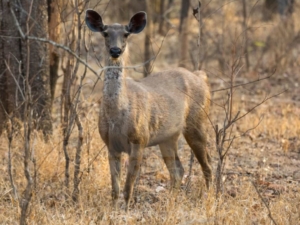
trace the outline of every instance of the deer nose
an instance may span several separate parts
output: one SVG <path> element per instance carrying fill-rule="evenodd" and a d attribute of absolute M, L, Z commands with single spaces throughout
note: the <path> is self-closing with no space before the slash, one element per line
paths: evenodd
<path fill-rule="evenodd" d="M 110 55 L 114 58 L 118 58 L 121 54 L 121 52 L 122 52 L 120 48 L 116 47 L 114 47 L 110 48 L 110 52 L 109 50 Z"/>

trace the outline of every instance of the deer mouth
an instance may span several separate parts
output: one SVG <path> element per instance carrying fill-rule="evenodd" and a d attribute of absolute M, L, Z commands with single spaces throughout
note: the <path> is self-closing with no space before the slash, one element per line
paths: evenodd
<path fill-rule="evenodd" d="M 118 59 L 119 58 L 121 54 L 110 54 L 110 56 L 114 59 Z"/>

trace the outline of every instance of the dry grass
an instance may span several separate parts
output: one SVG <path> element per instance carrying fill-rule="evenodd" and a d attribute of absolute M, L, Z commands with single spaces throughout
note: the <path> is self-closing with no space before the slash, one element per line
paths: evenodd
<path fill-rule="evenodd" d="M 82 161 L 82 180 L 80 186 L 80 203 L 74 204 L 69 200 L 72 188 L 66 189 L 63 184 L 64 176 L 64 161 L 62 149 L 62 140 L 60 128 L 56 128 L 54 135 L 49 143 L 44 143 L 38 133 L 33 141 L 38 170 L 37 185 L 31 202 L 28 220 L 29 224 L 176 224 L 240 224 L 271 224 L 267 209 L 258 195 L 252 183 L 254 182 L 267 202 L 274 218 L 278 224 L 297 224 L 300 219 L 300 198 L 299 177 L 293 177 L 293 173 L 297 170 L 297 165 L 300 161 L 299 154 L 299 141 L 292 139 L 299 136 L 300 119 L 298 115 L 299 110 L 297 106 L 283 103 L 275 106 L 275 100 L 247 117 L 247 122 L 241 123 L 240 130 L 245 126 L 250 127 L 256 124 L 259 116 L 264 114 L 264 118 L 259 127 L 251 132 L 252 142 L 248 136 L 238 139 L 233 147 L 228 160 L 224 176 L 226 191 L 217 201 L 213 188 L 208 192 L 204 189 L 202 173 L 199 165 L 195 164 L 193 169 L 192 184 L 188 191 L 182 191 L 176 196 L 170 195 L 168 191 L 168 174 L 157 148 L 146 149 L 141 173 L 134 194 L 135 202 L 127 215 L 123 208 L 123 199 L 120 200 L 120 209 L 115 211 L 110 206 L 110 175 L 106 158 L 107 153 L 97 131 L 96 114 L 97 104 L 85 120 L 85 140 Z M 1 152 L 2 160 L 0 169 L 3 174 L 0 179 L 0 224 L 16 224 L 19 217 L 18 203 L 13 197 L 7 173 L 7 140 L 4 134 L 1 138 Z M 22 156 L 23 139 L 20 135 L 13 140 L 13 176 L 20 195 L 24 187 L 25 180 L 23 175 Z M 179 152 L 187 172 L 190 150 L 183 141 Z M 68 149 L 73 160 L 76 143 L 76 133 Z M 210 137 L 210 148 L 214 156 L 213 137 Z M 221 116 L 214 113 L 214 106 L 211 117 Z M 289 141 L 288 147 L 282 140 Z M 215 169 L 216 157 L 213 157 Z M 272 165 L 277 164 L 277 168 Z"/>

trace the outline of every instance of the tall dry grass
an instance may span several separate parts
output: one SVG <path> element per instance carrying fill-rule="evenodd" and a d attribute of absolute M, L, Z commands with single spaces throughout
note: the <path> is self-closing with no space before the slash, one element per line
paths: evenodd
<path fill-rule="evenodd" d="M 272 103 L 246 118 L 248 122 L 242 123 L 240 130 L 245 126 L 253 126 L 257 121 L 258 116 L 264 114 L 264 118 L 259 127 L 250 133 L 255 139 L 249 143 L 246 137 L 236 141 L 227 163 L 228 167 L 224 176 L 226 190 L 220 198 L 216 199 L 214 187 L 207 192 L 204 187 L 204 182 L 200 166 L 195 164 L 193 168 L 192 185 L 187 191 L 183 190 L 176 196 L 170 195 L 168 191 L 168 174 L 158 149 L 153 147 L 145 151 L 144 160 L 141 173 L 137 182 L 134 195 L 135 203 L 131 207 L 130 213 L 125 214 L 123 198 L 119 203 L 120 210 L 113 210 L 111 207 L 110 190 L 111 192 L 109 167 L 107 161 L 107 153 L 97 131 L 97 113 L 91 113 L 84 121 L 85 131 L 81 170 L 80 199 L 79 204 L 73 204 L 70 197 L 71 191 L 64 187 L 64 160 L 63 156 L 61 130 L 56 128 L 53 136 L 49 143 L 45 143 L 39 133 L 33 141 L 38 174 L 28 217 L 28 224 L 216 224 L 271 224 L 267 209 L 255 189 L 251 182 L 255 182 L 263 196 L 266 200 L 274 218 L 278 224 L 298 224 L 300 217 L 300 194 L 299 181 L 291 177 L 293 171 L 288 171 L 285 178 L 272 183 L 278 186 L 271 187 L 265 184 L 273 173 L 281 175 L 273 171 L 266 171 L 270 163 L 278 163 L 271 154 L 279 155 L 277 159 L 284 158 L 281 153 L 288 156 L 290 152 L 280 145 L 282 137 L 290 141 L 289 138 L 299 136 L 300 118 L 296 114 L 299 107 L 283 104 L 273 113 Z M 1 138 L 1 152 L 2 160 L 1 164 L 0 193 L 0 218 L 1 224 L 16 224 L 19 217 L 18 203 L 13 197 L 7 173 L 7 140 L 4 134 Z M 25 184 L 22 160 L 23 137 L 19 135 L 14 137 L 12 151 L 13 178 L 20 194 Z M 187 172 L 190 150 L 184 142 L 179 151 L 180 156 Z M 259 162 L 261 157 L 270 157 L 270 161 L 258 169 L 251 168 L 251 164 L 246 163 L 250 160 Z M 71 163 L 73 162 L 76 145 L 76 134 L 73 135 L 74 146 L 70 148 Z M 272 147 L 265 155 L 261 153 L 261 141 Z M 213 137 L 210 137 L 210 149 L 214 159 L 216 159 L 213 144 Z M 279 161 L 279 165 L 284 167 L 290 160 Z M 218 117 L 213 106 L 211 116 Z M 243 164 L 237 164 L 238 160 L 246 162 Z M 127 165 L 123 162 L 123 171 Z M 286 112 L 286 116 L 279 115 Z M 124 182 L 125 171 L 122 177 Z M 97 106 L 93 106 L 96 112 Z M 298 149 L 290 149 L 291 152 Z M 214 169 L 217 161 L 214 161 Z M 276 193 L 271 192 L 276 189 Z"/>

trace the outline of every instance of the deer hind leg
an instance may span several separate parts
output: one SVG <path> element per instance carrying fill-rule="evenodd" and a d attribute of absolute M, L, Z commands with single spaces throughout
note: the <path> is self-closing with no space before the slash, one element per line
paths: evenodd
<path fill-rule="evenodd" d="M 143 156 L 143 152 L 144 146 L 142 146 L 138 144 L 134 144 L 132 147 L 129 157 L 129 162 L 127 174 L 126 181 L 124 189 L 124 195 L 126 206 L 126 210 L 127 212 L 128 208 L 132 195 L 134 184 L 135 181 L 139 172 Z"/>
<path fill-rule="evenodd" d="M 207 151 L 206 150 L 206 135 L 203 128 L 201 126 L 197 128 L 195 127 L 190 127 L 186 128 L 186 130 L 184 134 L 186 141 L 193 151 L 196 157 L 202 168 L 206 183 L 207 188 L 209 188 L 209 186 L 212 181 L 212 172 L 210 163 L 211 161 L 210 157 Z M 190 126 L 194 126 L 196 125 L 192 125 Z"/>
<path fill-rule="evenodd" d="M 181 184 L 182 178 L 184 174 L 184 170 L 177 153 L 178 145 L 178 135 L 175 135 L 177 136 L 159 145 L 162 155 L 162 156 L 167 167 L 170 175 L 171 183 L 171 187 L 177 189 L 179 189 Z"/>

